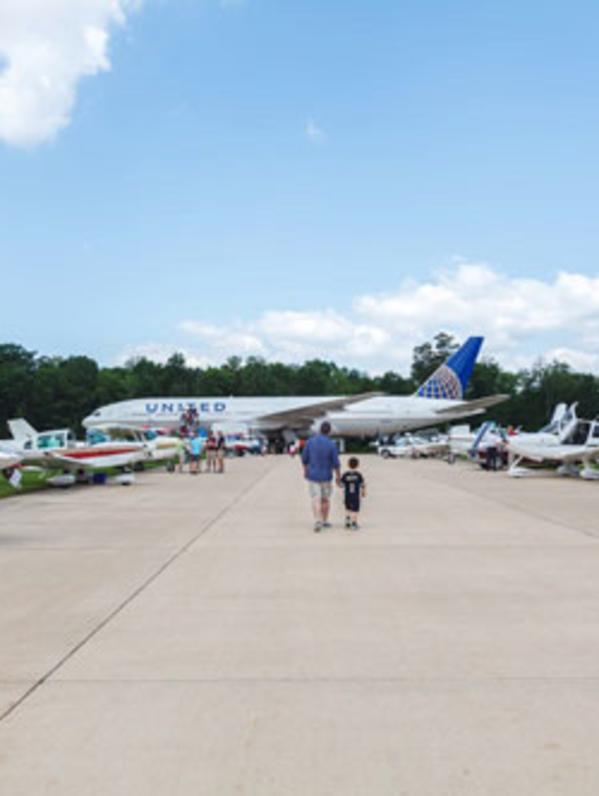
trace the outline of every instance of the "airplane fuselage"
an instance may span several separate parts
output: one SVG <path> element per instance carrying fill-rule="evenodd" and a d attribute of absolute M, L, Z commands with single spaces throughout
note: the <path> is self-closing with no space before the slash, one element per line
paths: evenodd
<path fill-rule="evenodd" d="M 366 437 L 393 434 L 412 429 L 421 428 L 464 417 L 462 401 L 423 398 L 416 396 L 385 396 L 370 398 L 338 411 L 323 413 L 317 421 L 305 424 L 268 418 L 274 414 L 305 409 L 329 400 L 331 396 L 289 397 L 170 398 L 135 399 L 104 406 L 82 421 L 87 428 L 109 423 L 168 429 L 179 427 L 181 415 L 191 406 L 197 410 L 200 423 L 203 427 L 242 425 L 255 432 L 273 434 L 289 430 L 299 433 L 308 431 L 325 419 L 330 421 L 335 436 L 361 436 Z M 462 408 L 455 416 L 449 411 L 453 406 Z M 445 410 L 441 416 L 437 414 L 439 410 Z"/>

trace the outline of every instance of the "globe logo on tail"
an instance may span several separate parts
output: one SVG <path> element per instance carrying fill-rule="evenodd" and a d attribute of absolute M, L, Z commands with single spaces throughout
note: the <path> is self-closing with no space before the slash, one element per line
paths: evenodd
<path fill-rule="evenodd" d="M 421 397 L 436 399 L 461 400 L 463 396 L 463 391 L 461 381 L 454 371 L 445 364 L 440 366 L 430 378 L 430 379 L 421 386 L 417 393 Z"/>

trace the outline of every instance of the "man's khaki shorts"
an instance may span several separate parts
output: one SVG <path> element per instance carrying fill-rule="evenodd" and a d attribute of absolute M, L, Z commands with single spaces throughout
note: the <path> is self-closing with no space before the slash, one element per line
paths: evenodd
<path fill-rule="evenodd" d="M 330 499 L 332 492 L 332 482 L 325 482 L 309 481 L 309 492 L 312 499 Z"/>

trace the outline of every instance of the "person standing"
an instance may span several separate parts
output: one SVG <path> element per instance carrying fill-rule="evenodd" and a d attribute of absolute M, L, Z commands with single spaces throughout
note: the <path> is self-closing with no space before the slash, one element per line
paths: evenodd
<path fill-rule="evenodd" d="M 216 459 L 217 441 L 213 433 L 210 432 L 206 445 L 206 458 L 207 472 L 216 472 Z"/>
<path fill-rule="evenodd" d="M 218 434 L 216 442 L 216 469 L 218 473 L 224 473 L 225 464 L 226 444 L 225 437 L 221 430 Z"/>
<path fill-rule="evenodd" d="M 502 441 L 500 436 L 493 428 L 483 437 L 486 469 L 489 471 L 496 471 L 498 468 L 498 463 L 499 447 Z"/>
<path fill-rule="evenodd" d="M 304 468 L 304 475 L 309 484 L 309 489 L 314 517 L 314 532 L 320 532 L 322 528 L 330 527 L 329 517 L 332 488 L 333 471 L 336 477 L 336 483 L 340 484 L 340 464 L 337 446 L 329 437 L 332 428 L 328 421 L 324 421 L 320 428 L 320 433 L 309 439 L 302 452 L 302 461 Z"/>
<path fill-rule="evenodd" d="M 197 474 L 201 472 L 201 457 L 203 446 L 203 440 L 198 430 L 189 442 L 190 456 L 190 474 Z"/>
<path fill-rule="evenodd" d="M 184 466 L 186 462 L 187 454 L 187 446 L 185 441 L 183 438 L 179 437 L 176 444 L 178 473 L 183 473 Z"/>

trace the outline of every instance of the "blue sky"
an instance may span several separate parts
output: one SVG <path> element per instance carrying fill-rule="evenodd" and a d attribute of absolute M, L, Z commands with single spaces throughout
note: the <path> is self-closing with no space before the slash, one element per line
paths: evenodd
<path fill-rule="evenodd" d="M 0 79 L 0 133 L 0 262 L 2 266 L 2 338 L 48 353 L 87 353 L 108 364 L 142 352 L 160 358 L 178 347 L 194 362 L 219 361 L 234 352 L 295 360 L 319 354 L 372 370 L 406 366 L 412 345 L 444 328 L 461 336 L 482 332 L 488 337 L 487 351 L 508 365 L 525 364 L 539 355 L 561 356 L 579 367 L 599 369 L 598 177 L 599 51 L 596 45 L 599 6 L 591 3 L 442 2 L 274 0 L 121 0 L 122 20 L 111 19 L 98 0 L 32 0 L 39 42 L 50 43 L 62 60 L 22 62 L 20 43 L 32 26 L 19 0 L 5 0 L 14 25 L 0 37 Z"/>

